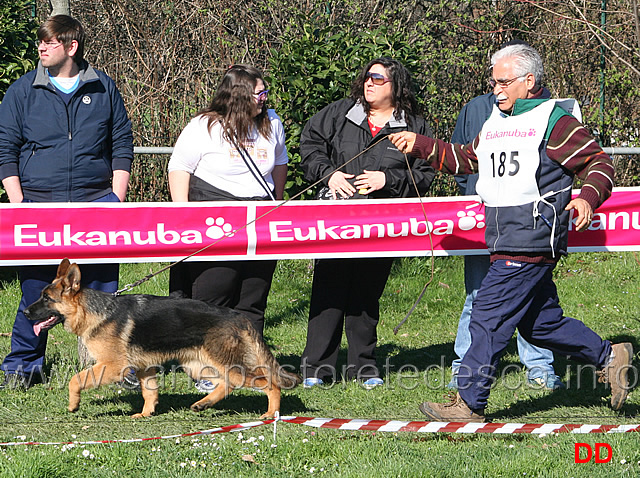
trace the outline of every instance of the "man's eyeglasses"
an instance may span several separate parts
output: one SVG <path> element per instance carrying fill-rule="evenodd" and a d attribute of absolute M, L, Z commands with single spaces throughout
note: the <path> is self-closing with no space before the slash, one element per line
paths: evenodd
<path fill-rule="evenodd" d="M 391 79 L 387 78 L 382 75 L 378 73 L 367 72 L 365 76 L 365 82 L 369 79 L 371 79 L 374 85 L 378 86 L 382 86 L 386 83 L 391 81 Z"/>
<path fill-rule="evenodd" d="M 258 101 L 263 101 L 267 99 L 268 94 L 269 90 L 267 89 L 257 93 L 253 93 L 253 95 L 256 99 Z"/>
<path fill-rule="evenodd" d="M 527 75 L 522 75 L 506 80 L 496 80 L 492 78 L 489 79 L 488 82 L 491 88 L 496 88 L 494 87 L 499 86 L 502 88 L 506 88 L 510 86 L 516 80 L 522 78 L 523 78 Z"/>
<path fill-rule="evenodd" d="M 39 43 L 39 47 L 43 47 L 46 50 L 51 50 L 56 48 L 61 45 L 62 45 L 62 42 L 54 41 L 47 41 L 41 40 Z"/>

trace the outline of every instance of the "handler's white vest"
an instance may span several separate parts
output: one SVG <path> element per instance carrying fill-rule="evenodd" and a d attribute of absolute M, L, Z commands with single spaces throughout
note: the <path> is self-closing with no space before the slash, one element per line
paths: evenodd
<path fill-rule="evenodd" d="M 553 189 L 562 183 L 552 184 L 542 193 L 540 189 L 541 162 L 545 160 L 550 163 L 544 150 L 546 146 L 545 135 L 551 114 L 556 104 L 580 117 L 580 111 L 575 100 L 547 100 L 529 111 L 513 116 L 504 115 L 495 105 L 490 117 L 483 126 L 478 145 L 475 150 L 478 160 L 479 178 L 475 189 L 487 207 L 487 245 L 492 252 L 498 250 L 513 252 L 545 252 L 547 248 L 555 256 L 554 240 L 558 211 L 554 200 L 549 201 L 550 197 L 570 190 L 571 184 L 564 180 L 560 189 Z M 531 234 L 525 232 L 539 227 L 539 220 L 543 221 L 549 229 L 545 239 L 546 249 L 534 238 L 534 244 L 528 245 L 526 237 L 539 238 L 541 231 Z M 540 203 L 546 204 L 545 213 L 541 212 Z"/>

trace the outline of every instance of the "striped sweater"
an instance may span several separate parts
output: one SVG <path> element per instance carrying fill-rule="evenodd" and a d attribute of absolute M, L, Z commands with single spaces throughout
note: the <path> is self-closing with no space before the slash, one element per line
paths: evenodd
<path fill-rule="evenodd" d="M 614 168 L 611 160 L 584 126 L 572 116 L 565 115 L 558 119 L 549 135 L 547 154 L 550 159 L 557 162 L 584 182 L 579 197 L 587 201 L 595 211 L 610 195 L 614 179 Z M 453 144 L 427 137 L 418 135 L 415 142 L 411 155 L 425 159 L 436 169 L 453 174 L 471 174 L 479 172 L 475 151 L 480 139 L 479 135 L 470 143 L 466 145 Z"/>
<path fill-rule="evenodd" d="M 601 148 L 584 126 L 572 116 L 567 114 L 561 114 L 550 120 L 550 129 L 546 133 L 548 140 L 546 151 L 547 156 L 584 182 L 578 197 L 587 201 L 594 211 L 610 196 L 614 178 L 614 169 L 611 159 Z M 436 169 L 453 174 L 472 174 L 478 172 L 478 160 L 475 152 L 480 140 L 480 134 L 468 145 L 453 144 L 423 136 L 417 136 L 411 155 L 425 159 Z M 526 262 L 555 262 L 555 259 L 545 256 L 510 255 Z M 514 110 L 514 114 L 527 110 L 533 103 L 526 100 L 517 100 Z M 501 253 L 500 257 L 491 256 L 493 260 L 504 257 Z"/>

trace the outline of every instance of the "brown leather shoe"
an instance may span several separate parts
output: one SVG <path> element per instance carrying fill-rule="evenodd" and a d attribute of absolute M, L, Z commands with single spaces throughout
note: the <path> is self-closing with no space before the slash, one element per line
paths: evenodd
<path fill-rule="evenodd" d="M 420 411 L 432 420 L 448 422 L 485 422 L 484 410 L 480 414 L 473 412 L 461 398 L 457 392 L 451 399 L 450 403 L 442 403 L 424 402 L 418 406 Z"/>
<path fill-rule="evenodd" d="M 612 345 L 612 359 L 603 369 L 600 373 L 599 382 L 608 383 L 611 388 L 611 407 L 615 410 L 619 410 L 623 405 L 628 395 L 629 389 L 628 372 L 631 367 L 633 356 L 633 351 L 632 344 L 628 342 Z"/>

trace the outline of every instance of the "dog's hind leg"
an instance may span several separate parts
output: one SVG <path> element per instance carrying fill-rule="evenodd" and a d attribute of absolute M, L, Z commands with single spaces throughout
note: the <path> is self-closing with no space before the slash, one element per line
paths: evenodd
<path fill-rule="evenodd" d="M 199 412 L 211 407 L 221 400 L 229 395 L 233 389 L 229 382 L 221 379 L 213 382 L 216 386 L 217 385 L 213 391 L 200 400 L 191 405 L 190 409 L 195 412 Z"/>
<path fill-rule="evenodd" d="M 269 380 L 263 377 L 254 377 L 251 382 L 251 387 L 264 392 L 267 396 L 268 400 L 268 411 L 261 416 L 260 419 L 270 418 L 274 418 L 276 412 L 279 412 L 281 399 L 281 389 Z"/>
<path fill-rule="evenodd" d="M 72 377 L 69 383 L 69 402 L 68 411 L 75 412 L 79 409 L 79 405 L 81 400 L 81 391 L 85 389 L 97 388 L 103 385 L 115 382 L 120 379 L 122 369 L 121 364 L 109 363 L 102 363 L 98 362 L 92 367 L 82 371 Z"/>
<path fill-rule="evenodd" d="M 142 371 L 142 370 L 135 372 L 140 382 L 142 395 L 144 400 L 144 403 L 142 412 L 132 415 L 132 418 L 137 418 L 148 417 L 154 414 L 158 401 L 158 386 L 157 384 L 156 371 L 153 369 Z"/>

